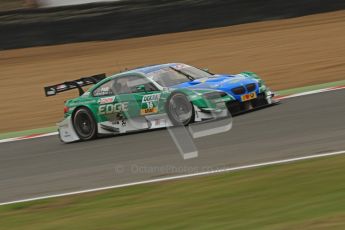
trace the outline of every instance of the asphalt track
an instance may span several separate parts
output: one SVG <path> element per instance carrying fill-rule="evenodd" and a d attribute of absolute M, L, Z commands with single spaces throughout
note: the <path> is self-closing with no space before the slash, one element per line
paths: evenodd
<path fill-rule="evenodd" d="M 88 142 L 69 144 L 61 144 L 56 136 L 47 137 L 0 144 L 0 203 L 16 200 L 94 188 L 189 173 L 193 173 L 227 167 L 232 167 L 310 155 L 333 151 L 345 150 L 345 108 L 344 104 L 345 90 L 329 92 L 287 99 L 282 104 L 239 116 L 234 118 L 233 127 L 229 132 L 196 139 L 195 143 L 199 151 L 199 157 L 184 161 L 166 130 L 160 130 L 100 139 Z"/>

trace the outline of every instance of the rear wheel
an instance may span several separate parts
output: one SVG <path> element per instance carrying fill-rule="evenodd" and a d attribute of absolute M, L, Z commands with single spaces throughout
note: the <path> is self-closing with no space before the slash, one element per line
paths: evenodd
<path fill-rule="evenodd" d="M 194 121 L 194 110 L 193 106 L 186 96 L 182 93 L 176 92 L 177 93 L 172 93 L 167 101 L 166 111 L 173 125 L 187 125 L 192 122 Z"/>
<path fill-rule="evenodd" d="M 86 140 L 90 140 L 96 137 L 97 131 L 97 126 L 94 118 L 90 110 L 86 108 L 79 108 L 75 113 L 73 117 L 73 122 L 74 128 L 79 138 L 84 141 Z"/>

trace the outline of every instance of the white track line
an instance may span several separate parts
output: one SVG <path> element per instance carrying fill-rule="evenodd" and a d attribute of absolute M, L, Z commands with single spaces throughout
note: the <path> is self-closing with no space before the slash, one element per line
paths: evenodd
<path fill-rule="evenodd" d="M 296 97 L 300 97 L 303 96 L 316 94 L 321 93 L 343 89 L 345 88 L 345 86 L 341 86 L 337 87 L 332 87 L 320 89 L 308 91 L 300 93 L 298 93 L 290 95 L 279 97 L 279 95 L 278 94 L 278 98 L 284 100 L 282 99 L 287 99 Z"/>
<path fill-rule="evenodd" d="M 25 202 L 41 200 L 51 198 L 55 198 L 60 197 L 80 194 L 93 192 L 106 190 L 126 187 L 138 185 L 154 183 L 179 179 L 199 176 L 208 175 L 219 173 L 230 172 L 240 170 L 260 167 L 287 163 L 304 160 L 324 157 L 337 155 L 344 154 L 345 150 L 341 151 L 331 152 L 306 156 L 287 159 L 267 162 L 254 164 L 243 166 L 222 169 L 196 173 L 182 175 L 162 178 L 129 183 L 104 187 L 102 187 L 91 189 L 83 190 L 72 192 L 43 196 L 31 198 L 0 203 L 0 206 Z"/>

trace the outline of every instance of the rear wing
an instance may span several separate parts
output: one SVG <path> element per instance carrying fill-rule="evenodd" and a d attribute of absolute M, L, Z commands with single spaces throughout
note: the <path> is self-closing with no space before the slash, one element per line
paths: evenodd
<path fill-rule="evenodd" d="M 80 97 L 84 92 L 85 91 L 81 88 L 88 85 L 90 85 L 95 84 L 102 80 L 106 78 L 106 74 L 101 74 L 95 75 L 88 77 L 84 77 L 76 80 L 68 81 L 65 82 L 60 84 L 44 87 L 45 94 L 48 98 L 48 96 L 53 96 L 59 93 L 70 90 L 74 89 L 78 89 Z"/>

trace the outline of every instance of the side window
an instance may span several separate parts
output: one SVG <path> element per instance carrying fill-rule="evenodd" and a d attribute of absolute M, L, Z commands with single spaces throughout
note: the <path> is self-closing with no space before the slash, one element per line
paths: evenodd
<path fill-rule="evenodd" d="M 133 75 L 134 76 L 130 76 L 120 77 L 113 80 L 115 81 L 113 87 L 115 95 L 116 94 L 124 94 L 137 93 L 142 92 L 143 89 L 147 92 L 152 91 L 156 91 L 158 90 L 149 80 L 144 77 Z M 141 90 L 139 86 L 143 86 L 143 88 Z"/>
<path fill-rule="evenodd" d="M 112 90 L 113 80 L 112 80 L 110 81 L 109 81 L 100 86 L 96 89 L 93 92 L 93 96 L 110 96 L 114 95 L 113 88 Z"/>

